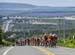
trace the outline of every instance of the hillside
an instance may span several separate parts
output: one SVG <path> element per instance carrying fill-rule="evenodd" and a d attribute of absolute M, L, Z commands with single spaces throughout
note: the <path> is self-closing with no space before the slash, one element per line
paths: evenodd
<path fill-rule="evenodd" d="M 30 4 L 26 4 L 16 3 L 0 3 L 0 15 L 9 15 L 20 14 L 18 15 L 23 14 L 38 14 L 36 15 L 40 14 L 44 14 L 57 15 L 62 15 L 75 14 L 75 7 L 56 7 L 42 6 L 38 6 Z"/>

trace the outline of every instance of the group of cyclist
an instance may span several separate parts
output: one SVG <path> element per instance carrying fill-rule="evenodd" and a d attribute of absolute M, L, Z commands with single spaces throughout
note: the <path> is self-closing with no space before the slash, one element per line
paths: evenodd
<path fill-rule="evenodd" d="M 33 46 L 42 46 L 49 47 L 47 46 L 52 47 L 56 47 L 57 42 L 58 38 L 59 37 L 55 34 L 42 34 L 44 35 L 39 35 L 41 36 L 37 37 L 26 38 L 22 40 L 16 42 L 16 45 L 21 46 L 26 46 L 24 45 Z"/>

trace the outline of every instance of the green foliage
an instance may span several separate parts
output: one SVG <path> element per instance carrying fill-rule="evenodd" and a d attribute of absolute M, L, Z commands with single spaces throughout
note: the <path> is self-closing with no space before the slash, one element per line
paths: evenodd
<path fill-rule="evenodd" d="M 7 40 L 7 36 L 6 35 L 2 30 L 1 28 L 0 31 L 0 45 L 4 45 L 9 46 L 11 45 L 11 42 Z"/>
<path fill-rule="evenodd" d="M 74 48 L 75 46 L 75 33 L 74 33 L 72 34 L 71 34 L 66 38 L 65 39 L 61 37 L 59 40 L 58 45 L 67 47 Z"/>

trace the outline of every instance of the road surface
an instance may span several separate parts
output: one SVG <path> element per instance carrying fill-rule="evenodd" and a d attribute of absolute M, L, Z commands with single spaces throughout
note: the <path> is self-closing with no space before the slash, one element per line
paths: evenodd
<path fill-rule="evenodd" d="M 75 48 L 71 48 L 59 47 L 58 46 L 55 48 L 44 47 L 32 46 L 14 46 L 16 47 L 12 47 L 0 48 L 0 55 L 75 55 Z"/>

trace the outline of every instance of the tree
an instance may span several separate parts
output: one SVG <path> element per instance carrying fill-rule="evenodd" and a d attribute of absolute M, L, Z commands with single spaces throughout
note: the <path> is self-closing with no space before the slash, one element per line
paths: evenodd
<path fill-rule="evenodd" d="M 2 44 L 3 34 L 3 32 L 1 28 L 0 30 L 0 44 Z"/>
<path fill-rule="evenodd" d="M 7 39 L 6 35 L 0 27 L 0 44 L 4 44 L 4 41 L 6 41 L 6 37 Z"/>

